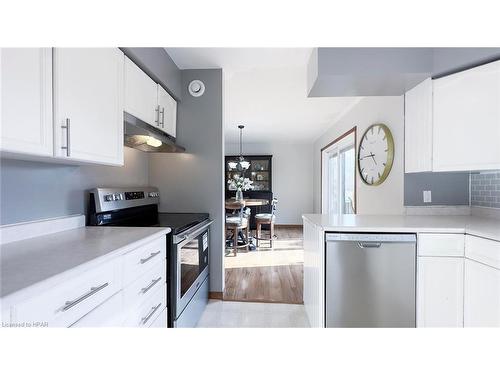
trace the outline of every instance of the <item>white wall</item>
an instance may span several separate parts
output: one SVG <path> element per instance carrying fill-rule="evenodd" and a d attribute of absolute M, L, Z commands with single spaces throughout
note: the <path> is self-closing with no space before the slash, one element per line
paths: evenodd
<path fill-rule="evenodd" d="M 313 197 L 312 144 L 285 143 L 272 142 L 270 143 L 243 143 L 243 151 L 245 155 L 273 155 L 272 162 L 272 182 L 273 194 L 278 200 L 276 224 L 302 224 L 301 214 L 313 212 Z M 239 144 L 235 143 L 227 143 L 225 146 L 225 155 L 235 155 L 239 153 Z"/>
<path fill-rule="evenodd" d="M 363 183 L 358 173 L 356 173 L 357 193 L 357 214 L 404 214 L 403 202 L 404 184 L 404 161 L 403 157 L 404 147 L 404 100 L 402 95 L 398 97 L 367 97 L 362 99 L 339 119 L 320 137 L 314 143 L 313 159 L 314 167 L 314 212 L 321 213 L 320 179 L 321 175 L 320 162 L 321 149 L 329 143 L 353 127 L 357 125 L 357 147 L 363 133 L 370 125 L 377 123 L 384 123 L 389 127 L 394 137 L 395 151 L 393 167 L 386 181 L 381 186 L 369 186 Z"/>

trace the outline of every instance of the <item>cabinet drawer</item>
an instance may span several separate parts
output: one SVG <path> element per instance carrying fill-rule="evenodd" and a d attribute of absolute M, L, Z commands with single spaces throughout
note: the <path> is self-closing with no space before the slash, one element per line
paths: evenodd
<path fill-rule="evenodd" d="M 71 326 L 73 328 L 96 327 L 118 327 L 122 325 L 123 317 L 123 297 L 122 292 L 119 292 L 94 309 Z"/>
<path fill-rule="evenodd" d="M 466 235 L 465 254 L 466 257 L 496 268 L 500 269 L 500 242 L 470 235 Z"/>
<path fill-rule="evenodd" d="M 124 326 L 129 327 L 140 327 L 142 328 L 149 327 L 162 312 L 166 306 L 166 296 L 165 289 L 161 288 L 152 295 L 142 304 L 132 309 L 128 314 L 124 322 Z"/>
<path fill-rule="evenodd" d="M 167 309 L 164 309 L 160 314 L 152 323 L 149 327 L 152 328 L 167 328 Z"/>
<path fill-rule="evenodd" d="M 166 258 L 166 236 L 161 237 L 124 255 L 124 285 L 127 285 L 138 278 L 147 271 L 156 265 L 163 262 Z"/>
<path fill-rule="evenodd" d="M 464 256 L 464 245 L 465 243 L 464 234 L 418 234 L 418 256 Z"/>
<path fill-rule="evenodd" d="M 132 308 L 145 302 L 151 295 L 155 294 L 157 290 L 162 289 L 166 294 L 166 261 L 163 260 L 133 282 L 124 289 L 124 309 L 126 310 Z"/>
<path fill-rule="evenodd" d="M 50 327 L 68 327 L 89 312 L 98 306 L 114 294 L 121 289 L 118 275 L 119 271 L 119 259 L 97 266 L 93 269 L 73 277 L 57 286 L 50 289 L 33 298 L 14 306 L 13 317 L 16 323 L 35 323 L 46 324 Z"/>

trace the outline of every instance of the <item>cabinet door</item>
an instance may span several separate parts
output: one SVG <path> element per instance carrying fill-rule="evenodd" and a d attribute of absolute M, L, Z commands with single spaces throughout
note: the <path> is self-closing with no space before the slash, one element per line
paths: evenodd
<path fill-rule="evenodd" d="M 54 53 L 54 144 L 56 157 L 72 160 L 102 164 L 123 165 L 123 53 L 115 48 L 55 48 Z"/>
<path fill-rule="evenodd" d="M 0 75 L 1 97 L 0 106 L 1 120 L 0 150 L 5 152 L 43 156 L 53 156 L 52 94 L 52 50 L 48 48 L 4 48 L 0 50 L 1 71 Z"/>
<path fill-rule="evenodd" d="M 174 137 L 176 136 L 176 125 L 177 103 L 168 93 L 168 92 L 159 85 L 158 86 L 158 103 L 160 110 L 160 118 L 159 122 L 161 130 Z"/>
<path fill-rule="evenodd" d="M 479 67 L 438 79 L 433 81 L 433 171 L 458 171 L 500 169 L 500 60 Z"/>
<path fill-rule="evenodd" d="M 465 259 L 465 285 L 464 308 L 464 327 L 500 327 L 500 270 L 468 259 Z"/>
<path fill-rule="evenodd" d="M 125 111 L 130 114 L 153 126 L 158 127 L 159 123 L 159 111 L 157 103 L 157 84 L 135 64 L 127 57 L 125 57 Z"/>
<path fill-rule="evenodd" d="M 463 278 L 464 262 L 463 258 L 456 257 L 418 257 L 417 274 L 417 327 L 463 327 Z"/>
<path fill-rule="evenodd" d="M 432 80 L 429 78 L 412 89 L 405 94 L 405 172 L 408 173 L 432 171 Z"/>

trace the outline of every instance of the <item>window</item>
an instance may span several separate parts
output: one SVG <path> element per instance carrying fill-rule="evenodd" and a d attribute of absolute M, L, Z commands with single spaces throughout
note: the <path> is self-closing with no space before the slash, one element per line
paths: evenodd
<path fill-rule="evenodd" d="M 355 127 L 348 132 L 330 144 L 321 151 L 322 171 L 322 213 L 333 214 L 352 214 L 356 212 L 355 192 L 356 188 L 355 177 Z"/>

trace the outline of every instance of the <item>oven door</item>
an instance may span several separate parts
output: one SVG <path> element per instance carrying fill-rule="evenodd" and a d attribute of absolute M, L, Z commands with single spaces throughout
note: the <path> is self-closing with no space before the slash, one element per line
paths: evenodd
<path fill-rule="evenodd" d="M 190 235 L 177 245 L 176 294 L 176 305 L 175 318 L 179 317 L 202 283 L 208 275 L 209 255 L 209 231 L 208 226 L 201 229 Z"/>

